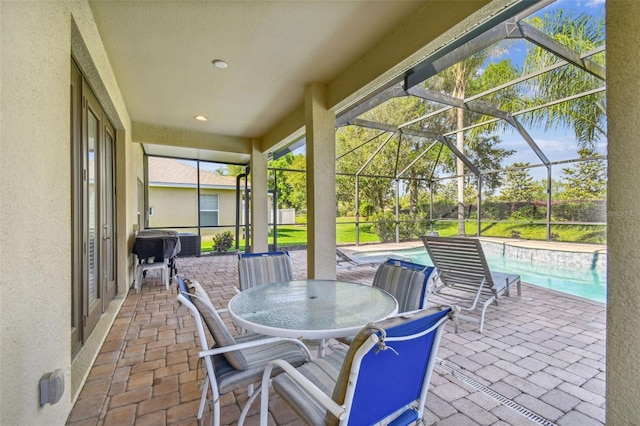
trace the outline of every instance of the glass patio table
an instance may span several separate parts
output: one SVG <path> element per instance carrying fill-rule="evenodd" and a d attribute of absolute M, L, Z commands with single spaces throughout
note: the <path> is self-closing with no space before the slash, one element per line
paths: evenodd
<path fill-rule="evenodd" d="M 228 311 L 234 323 L 243 328 L 258 333 L 274 336 L 317 340 L 353 336 L 366 324 L 384 319 L 397 313 L 398 305 L 394 297 L 388 293 L 376 287 L 351 282 L 315 279 L 306 279 L 262 285 L 245 290 L 233 297 L 228 304 Z"/>

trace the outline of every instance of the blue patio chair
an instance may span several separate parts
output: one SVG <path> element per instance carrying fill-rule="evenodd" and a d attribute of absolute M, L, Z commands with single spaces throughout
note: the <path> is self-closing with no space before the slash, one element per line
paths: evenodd
<path fill-rule="evenodd" d="M 453 314 L 450 308 L 434 313 L 424 310 L 398 316 L 365 327 L 356 337 L 347 351 L 336 351 L 327 356 L 296 368 L 281 360 L 272 361 L 266 369 L 263 377 L 260 414 L 260 425 L 267 425 L 269 394 L 269 379 L 273 367 L 281 367 L 285 372 L 272 379 L 273 388 L 308 425 L 370 425 L 391 418 L 389 425 L 407 425 L 422 419 L 431 375 L 444 325 Z"/>
<path fill-rule="evenodd" d="M 211 425 L 220 426 L 220 396 L 242 386 L 248 386 L 250 401 L 254 401 L 260 391 L 253 392 L 253 384 L 259 382 L 268 363 L 273 360 L 283 358 L 293 365 L 301 365 L 313 358 L 307 347 L 298 339 L 277 338 L 254 334 L 246 334 L 234 337 L 228 330 L 218 312 L 214 307 L 207 293 L 197 281 L 188 282 L 178 275 L 178 300 L 189 309 L 195 320 L 196 328 L 201 350 L 198 355 L 205 363 L 205 375 L 197 418 L 199 425 L 202 421 L 209 393 L 212 410 Z M 247 403 L 246 410 L 242 411 L 240 420 L 244 422 L 250 403 Z M 210 342 L 205 330 L 205 325 L 214 341 Z"/>
<path fill-rule="evenodd" d="M 242 253 L 238 255 L 238 266 L 240 290 L 241 291 L 263 284 L 287 281 L 293 280 L 293 270 L 289 253 L 286 251 L 272 251 L 274 252 L 254 253 Z"/>

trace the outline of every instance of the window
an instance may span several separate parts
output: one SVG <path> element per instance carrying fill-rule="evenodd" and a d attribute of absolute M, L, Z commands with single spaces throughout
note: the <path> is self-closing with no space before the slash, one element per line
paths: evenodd
<path fill-rule="evenodd" d="M 216 195 L 200 195 L 200 226 L 206 227 L 207 226 L 218 226 L 219 222 L 219 195 L 215 194 Z"/>

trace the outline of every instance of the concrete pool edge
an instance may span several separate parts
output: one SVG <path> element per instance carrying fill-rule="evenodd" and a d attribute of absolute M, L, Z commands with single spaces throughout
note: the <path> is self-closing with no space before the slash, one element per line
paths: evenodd
<path fill-rule="evenodd" d="M 511 258 L 536 262 L 566 266 L 576 266 L 605 271 L 606 267 L 607 249 L 605 245 L 557 242 L 481 237 L 483 248 L 486 253 L 500 255 Z M 398 243 L 382 243 L 344 246 L 340 246 L 341 250 L 346 250 L 352 253 L 390 252 L 397 250 L 406 250 L 425 247 L 421 241 L 409 241 Z"/>

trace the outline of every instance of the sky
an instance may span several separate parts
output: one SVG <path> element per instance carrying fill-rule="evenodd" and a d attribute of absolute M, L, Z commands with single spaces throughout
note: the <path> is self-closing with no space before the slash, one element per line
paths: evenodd
<path fill-rule="evenodd" d="M 553 13 L 560 9 L 567 11 L 571 11 L 575 15 L 582 13 L 604 18 L 605 14 L 605 0 L 557 0 L 536 13 L 531 17 L 541 17 L 546 13 Z M 512 48 L 499 58 L 505 57 L 510 59 L 514 65 L 521 66 L 524 60 L 526 53 L 525 41 L 520 41 L 512 44 Z"/>
<path fill-rule="evenodd" d="M 563 128 L 547 130 L 542 127 L 529 127 L 525 126 L 526 130 L 551 162 L 577 158 L 577 144 L 571 128 Z M 582 13 L 604 18 L 605 10 L 605 0 L 558 0 L 538 12 L 533 16 L 541 16 L 547 13 L 552 13 L 559 9 L 570 11 L 575 15 Z M 503 167 L 517 162 L 528 162 L 532 164 L 542 163 L 529 147 L 526 142 L 515 130 L 501 135 L 502 142 L 501 147 L 516 150 L 516 153 L 503 162 Z M 493 60 L 510 59 L 515 66 L 521 68 L 526 54 L 527 42 L 520 40 L 509 43 L 509 49 Z M 532 169 L 532 175 L 537 179 L 546 178 L 546 168 Z M 606 139 L 597 144 L 596 150 L 600 154 L 606 154 Z"/>

